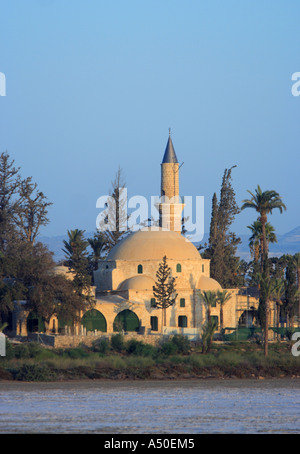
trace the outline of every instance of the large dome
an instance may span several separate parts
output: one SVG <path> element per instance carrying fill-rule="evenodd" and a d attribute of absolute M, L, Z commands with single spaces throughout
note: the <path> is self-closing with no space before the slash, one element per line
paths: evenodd
<path fill-rule="evenodd" d="M 110 252 L 106 260 L 122 260 L 133 261 L 156 260 L 162 260 L 163 256 L 167 256 L 167 259 L 182 261 L 183 260 L 201 260 L 200 254 L 194 245 L 182 235 L 176 232 L 158 229 L 143 229 L 130 234 L 116 245 Z"/>

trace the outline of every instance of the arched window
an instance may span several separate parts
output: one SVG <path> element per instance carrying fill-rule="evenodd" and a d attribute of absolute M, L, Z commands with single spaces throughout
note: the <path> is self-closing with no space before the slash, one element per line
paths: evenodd
<path fill-rule="evenodd" d="M 204 272 L 204 264 L 202 264 L 202 272 Z"/>
<path fill-rule="evenodd" d="M 180 273 L 182 271 L 181 264 L 178 263 L 176 266 L 176 272 Z"/>
<path fill-rule="evenodd" d="M 102 313 L 99 311 L 95 309 L 91 309 L 86 312 L 83 316 L 81 320 L 81 324 L 85 327 L 87 331 L 95 331 L 95 330 L 103 332 L 107 332 L 107 325 L 106 320 Z"/>
<path fill-rule="evenodd" d="M 151 330 L 154 331 L 158 331 L 158 317 L 154 316 L 151 316 L 150 320 L 151 326 Z"/>
<path fill-rule="evenodd" d="M 122 330 L 127 331 L 138 331 L 139 329 L 139 320 L 136 314 L 132 311 L 128 309 L 126 309 L 119 313 L 115 318 L 113 325 L 113 330 L 114 332 Z"/>
<path fill-rule="evenodd" d="M 179 316 L 178 319 L 178 327 L 186 328 L 187 326 L 187 317 L 185 316 Z"/>
<path fill-rule="evenodd" d="M 137 273 L 139 274 L 143 274 L 143 267 L 140 263 L 137 268 Z"/>
<path fill-rule="evenodd" d="M 185 298 L 181 298 L 180 301 L 180 307 L 185 307 Z"/>

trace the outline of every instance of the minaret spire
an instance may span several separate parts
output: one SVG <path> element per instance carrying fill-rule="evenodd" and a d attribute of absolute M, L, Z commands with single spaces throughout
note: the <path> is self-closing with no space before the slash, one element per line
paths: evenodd
<path fill-rule="evenodd" d="M 169 136 L 163 159 L 161 165 L 161 203 L 159 208 L 160 214 L 160 225 L 163 227 L 181 233 L 181 214 L 183 207 L 183 205 L 179 196 L 179 165 L 171 137 L 171 130 L 169 127 Z"/>

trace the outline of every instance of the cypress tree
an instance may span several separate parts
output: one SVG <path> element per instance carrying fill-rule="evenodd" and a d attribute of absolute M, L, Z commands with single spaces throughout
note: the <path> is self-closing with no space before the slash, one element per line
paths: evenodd
<path fill-rule="evenodd" d="M 233 167 L 224 171 L 220 193 L 220 199 L 219 204 L 215 193 L 212 200 L 212 211 L 210 229 L 209 244 L 207 249 L 203 255 L 204 258 L 210 258 L 211 262 L 210 266 L 211 276 L 219 282 L 223 288 L 235 287 L 239 281 L 239 258 L 235 256 L 237 247 L 241 240 L 234 233 L 229 231 L 229 229 L 234 220 L 236 215 L 240 212 L 235 199 L 235 193 L 231 181 L 231 173 Z"/>

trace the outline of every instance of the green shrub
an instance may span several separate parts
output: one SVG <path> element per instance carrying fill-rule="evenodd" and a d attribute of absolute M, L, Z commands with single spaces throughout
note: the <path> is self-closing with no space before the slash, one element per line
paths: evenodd
<path fill-rule="evenodd" d="M 95 344 L 94 351 L 100 352 L 98 353 L 102 354 L 107 354 L 110 348 L 109 340 L 105 338 L 106 339 L 101 339 L 99 342 L 98 341 L 96 346 Z"/>
<path fill-rule="evenodd" d="M 6 352 L 5 359 L 9 361 L 10 360 L 15 357 L 15 351 L 13 345 L 8 341 L 10 340 L 6 339 Z"/>
<path fill-rule="evenodd" d="M 170 355 L 175 355 L 177 352 L 177 348 L 176 344 L 171 341 L 167 341 L 163 343 L 160 348 L 160 353 L 163 355 L 169 356 Z"/>
<path fill-rule="evenodd" d="M 25 344 L 19 344 L 14 347 L 14 354 L 15 358 L 20 359 L 25 359 L 30 358 L 30 353 L 27 345 Z"/>
<path fill-rule="evenodd" d="M 166 341 L 161 345 L 160 349 L 160 353 L 167 356 L 171 355 L 180 354 L 186 354 L 190 352 L 191 346 L 190 342 L 187 337 L 181 335 L 175 334 L 170 340 Z"/>
<path fill-rule="evenodd" d="M 16 371 L 15 376 L 15 380 L 22 381 L 51 381 L 55 379 L 55 373 L 48 368 L 48 367 L 44 365 L 28 364 L 24 364 L 24 365 L 20 367 L 20 369 Z"/>
<path fill-rule="evenodd" d="M 144 343 L 135 339 L 132 339 L 126 343 L 126 351 L 130 354 L 132 354 L 138 356 L 145 356 L 143 357 L 151 356 L 153 355 L 155 350 L 152 345 Z"/>
<path fill-rule="evenodd" d="M 189 339 L 186 336 L 175 334 L 171 340 L 171 342 L 175 345 L 177 349 L 177 353 L 184 354 L 186 354 L 190 352 L 191 347 Z"/>
<path fill-rule="evenodd" d="M 111 347 L 114 351 L 121 352 L 125 350 L 124 338 L 122 334 L 118 333 L 119 334 L 112 335 L 111 340 Z"/>

